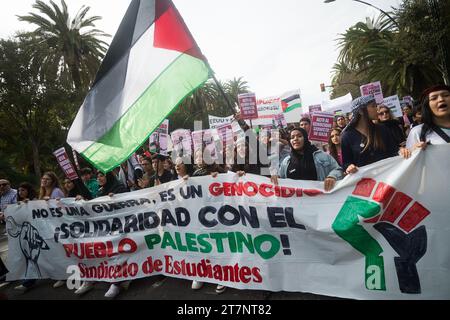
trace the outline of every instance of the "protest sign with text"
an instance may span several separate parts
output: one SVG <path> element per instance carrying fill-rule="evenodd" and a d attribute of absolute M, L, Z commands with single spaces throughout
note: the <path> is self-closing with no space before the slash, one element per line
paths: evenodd
<path fill-rule="evenodd" d="M 209 176 L 174 181 L 152 188 L 86 201 L 71 199 L 36 201 L 8 206 L 6 213 L 8 236 L 8 280 L 40 278 L 65 279 L 67 267 L 77 266 L 82 280 L 114 282 L 162 274 L 167 276 L 222 284 L 232 288 L 278 291 L 296 291 L 358 299 L 450 299 L 450 257 L 446 246 L 450 241 L 447 191 L 450 187 L 450 180 L 441 178 L 450 175 L 450 167 L 443 166 L 450 152 L 450 145 L 431 145 L 424 151 L 416 151 L 408 161 L 396 156 L 359 169 L 357 174 L 347 176 L 330 192 L 323 192 L 323 182 L 283 180 L 276 187 L 268 178 L 252 175 L 223 174 L 214 179 Z"/>
<path fill-rule="evenodd" d="M 313 141 L 322 142 L 328 142 L 328 138 L 331 131 L 332 125 L 333 127 L 334 114 L 330 113 L 322 112 L 316 112 L 311 114 L 311 127 L 309 135 L 309 140 Z"/>

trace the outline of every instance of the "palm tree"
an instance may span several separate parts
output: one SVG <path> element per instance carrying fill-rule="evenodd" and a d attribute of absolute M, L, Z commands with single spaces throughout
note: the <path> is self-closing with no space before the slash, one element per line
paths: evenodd
<path fill-rule="evenodd" d="M 395 10 L 395 19 L 399 25 L 394 26 L 391 20 L 382 15 L 375 20 L 367 20 L 366 23 L 360 22 L 351 27 L 337 39 L 340 52 L 338 60 L 333 69 L 334 76 L 332 85 L 338 85 L 350 80 L 365 83 L 376 81 L 380 81 L 383 87 L 383 95 L 406 94 L 418 97 L 425 88 L 433 84 L 447 81 L 444 62 L 445 52 L 438 46 L 449 34 L 448 24 L 443 23 L 439 24 L 430 12 L 429 1 L 404 1 L 400 8 Z M 441 20 L 446 22 L 450 17 L 450 6 L 447 1 L 439 1 Z M 335 86 L 334 94 L 338 91 Z M 339 90 L 343 90 L 342 85 Z"/>
<path fill-rule="evenodd" d="M 366 51 L 373 43 L 384 40 L 389 41 L 393 41 L 394 34 L 392 31 L 392 23 L 389 19 L 379 16 L 376 20 L 367 18 L 366 23 L 360 22 L 349 28 L 338 40 L 338 46 L 341 50 L 337 60 L 344 63 L 352 69 L 365 69 L 368 65 L 368 61 L 365 59 L 367 55 Z"/>
<path fill-rule="evenodd" d="M 186 97 L 173 114 L 169 116 L 172 128 L 188 128 L 192 129 L 194 120 L 202 120 L 205 125 L 208 123 L 208 115 L 223 116 L 221 117 L 228 116 L 232 113 L 224 97 L 221 93 L 215 81 L 209 80 L 203 86 L 199 88 L 190 95 Z M 248 92 L 248 83 L 241 77 L 224 82 L 218 80 L 219 84 L 222 88 L 229 102 L 233 105 L 237 106 L 238 101 L 237 98 L 238 94 Z"/>
<path fill-rule="evenodd" d="M 37 0 L 32 7 L 40 12 L 40 14 L 31 12 L 25 16 L 18 16 L 19 20 L 28 22 L 38 27 L 32 32 L 25 35 L 38 39 L 40 45 L 44 45 L 50 48 L 50 54 L 44 57 L 38 55 L 38 50 L 35 50 L 33 56 L 42 62 L 43 66 L 57 66 L 56 72 L 59 78 L 64 83 L 75 89 L 87 89 L 94 78 L 100 65 L 102 59 L 106 53 L 107 43 L 97 38 L 110 36 L 95 28 L 94 22 L 102 18 L 98 16 L 86 17 L 90 7 L 82 6 L 73 19 L 69 17 L 68 9 L 64 0 L 61 0 L 61 8 L 51 0 L 49 5 L 40 0 Z"/>
<path fill-rule="evenodd" d="M 228 81 L 223 85 L 225 92 L 228 96 L 231 103 L 238 104 L 238 95 L 242 93 L 247 93 L 249 89 L 248 82 L 243 80 L 243 77 L 236 78 L 234 77 L 233 79 Z"/>

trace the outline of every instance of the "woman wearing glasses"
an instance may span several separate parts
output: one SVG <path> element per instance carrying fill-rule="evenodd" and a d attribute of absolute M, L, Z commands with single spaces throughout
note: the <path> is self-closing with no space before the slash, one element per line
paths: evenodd
<path fill-rule="evenodd" d="M 395 141 L 399 147 L 404 147 L 406 143 L 406 138 L 401 124 L 398 120 L 394 118 L 391 112 L 390 108 L 384 105 L 379 105 L 377 109 L 378 117 L 378 123 L 386 127 L 390 132 Z"/>

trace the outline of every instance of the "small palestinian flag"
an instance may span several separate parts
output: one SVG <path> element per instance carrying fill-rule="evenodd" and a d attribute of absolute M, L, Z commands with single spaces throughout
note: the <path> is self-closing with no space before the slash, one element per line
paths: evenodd
<path fill-rule="evenodd" d="M 298 108 L 302 107 L 301 99 L 300 95 L 299 90 L 295 90 L 297 91 L 291 91 L 286 93 L 281 96 L 281 106 L 284 113 L 286 113 Z"/>
<path fill-rule="evenodd" d="M 150 135 L 179 103 L 207 80 L 211 74 L 208 64 L 172 2 L 168 0 L 133 0 L 126 13 L 97 74 L 95 81 L 76 117 L 69 131 L 67 142 L 88 161 L 103 172 L 108 172 L 124 161 L 147 140 Z"/>

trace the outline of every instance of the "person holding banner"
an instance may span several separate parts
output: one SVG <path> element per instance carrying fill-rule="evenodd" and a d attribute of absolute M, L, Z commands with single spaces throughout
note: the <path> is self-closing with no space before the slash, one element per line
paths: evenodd
<path fill-rule="evenodd" d="M 65 196 L 63 192 L 60 188 L 60 185 L 59 180 L 57 176 L 54 172 L 50 171 L 46 172 L 45 172 L 41 179 L 41 182 L 39 196 L 39 200 L 43 200 L 58 199 L 64 198 Z"/>
<path fill-rule="evenodd" d="M 411 155 L 409 154 L 416 149 L 425 149 L 428 144 L 441 144 L 450 143 L 450 86 L 444 85 L 437 85 L 429 88 L 424 91 L 421 98 L 422 104 L 422 118 L 423 124 L 417 126 L 412 129 L 408 137 L 406 145 L 409 153 L 404 157 L 407 158 Z"/>
<path fill-rule="evenodd" d="M 391 110 L 388 106 L 382 104 L 377 107 L 378 119 L 378 123 L 386 127 L 390 132 L 392 136 L 395 140 L 399 147 L 404 147 L 406 143 L 406 137 L 402 128 L 401 124 L 398 120 L 393 117 Z"/>
<path fill-rule="evenodd" d="M 8 205 L 17 203 L 17 190 L 11 188 L 11 185 L 9 181 L 5 179 L 0 179 L 0 224 L 4 224 L 3 218 L 4 216 L 4 212 L 7 206 Z"/>
<path fill-rule="evenodd" d="M 240 177 L 246 173 L 254 174 L 259 175 L 260 173 L 260 168 L 256 162 L 256 156 L 254 161 L 250 161 L 250 153 L 248 144 L 245 139 L 245 137 L 241 137 L 236 140 L 234 151 L 234 162 L 231 167 L 231 171 L 237 173 Z"/>
<path fill-rule="evenodd" d="M 65 197 L 64 193 L 59 187 L 60 185 L 59 180 L 55 173 L 51 171 L 48 171 L 43 174 L 41 181 L 39 195 L 38 199 L 41 200 L 60 199 Z M 66 281 L 58 280 L 53 284 L 53 288 L 58 288 L 64 285 Z"/>
<path fill-rule="evenodd" d="M 63 188 L 65 192 L 65 197 L 77 198 L 77 200 L 83 199 L 85 200 L 89 200 L 93 199 L 91 192 L 89 190 L 80 179 L 71 180 L 67 178 L 65 178 L 63 182 Z"/>
<path fill-rule="evenodd" d="M 107 196 L 113 197 L 115 193 L 116 194 L 128 192 L 128 191 L 125 185 L 118 180 L 112 172 L 108 172 L 106 175 L 102 172 L 98 172 L 97 177 L 98 183 L 100 187 L 98 193 L 98 197 Z M 104 296 L 107 298 L 114 298 L 121 292 L 121 287 L 127 290 L 131 281 L 124 281 L 122 282 L 112 283 L 107 291 Z M 86 293 L 92 289 L 95 283 L 94 281 L 84 281 L 80 288 L 76 289 L 74 293 L 77 295 L 82 295 Z"/>
<path fill-rule="evenodd" d="M 153 168 L 151 156 L 150 157 L 145 155 L 143 155 L 140 160 L 140 164 L 144 171 L 142 178 L 138 179 L 138 186 L 142 189 L 150 187 L 150 181 L 151 177 L 155 174 L 155 172 Z"/>
<path fill-rule="evenodd" d="M 97 180 L 94 176 L 93 178 L 93 172 L 91 168 L 85 167 L 87 168 L 82 168 L 80 171 L 80 176 L 83 182 L 90 192 L 93 198 L 97 197 L 97 195 L 99 187 Z"/>
<path fill-rule="evenodd" d="M 292 150 L 290 155 L 283 160 L 280 166 L 279 174 L 280 178 L 287 178 L 297 180 L 303 180 L 324 181 L 324 187 L 325 191 L 330 191 L 335 185 L 336 181 L 343 178 L 343 173 L 342 169 L 338 164 L 335 159 L 328 154 L 318 149 L 309 141 L 307 131 L 302 128 L 294 128 L 290 133 L 290 138 L 289 142 Z"/>
<path fill-rule="evenodd" d="M 176 173 L 173 180 L 182 179 L 188 180 L 187 179 L 193 174 L 194 168 L 193 170 L 192 160 L 190 156 L 188 155 L 183 155 L 185 156 L 180 156 L 176 158 L 175 163 L 175 167 Z"/>
<path fill-rule="evenodd" d="M 24 182 L 19 185 L 18 192 L 18 196 L 17 198 L 18 204 L 23 203 L 21 202 L 26 203 L 26 202 L 36 200 L 37 196 L 36 192 L 34 188 L 31 184 L 27 182 Z M 22 291 L 24 293 L 35 285 L 37 280 L 35 279 L 26 279 L 28 280 L 23 280 L 22 283 L 14 288 L 16 290 Z"/>
<path fill-rule="evenodd" d="M 4 212 L 8 205 L 17 203 L 17 197 L 18 195 L 17 190 L 11 188 L 10 182 L 5 179 L 0 179 L 0 223 L 3 224 L 5 223 L 5 219 Z M 8 270 L 0 258 L 0 280 L 5 280 Z"/>
<path fill-rule="evenodd" d="M 204 146 L 202 149 L 197 149 L 194 154 L 195 163 L 197 167 L 192 176 L 194 177 L 199 176 L 204 176 L 211 175 L 214 179 L 220 173 L 226 173 L 218 164 L 214 162 L 211 164 L 207 164 L 203 156 L 205 148 Z M 191 285 L 192 290 L 198 290 L 202 288 L 204 283 L 200 281 L 194 280 Z M 225 286 L 219 284 L 216 288 L 216 293 L 220 294 L 227 290 Z"/>
<path fill-rule="evenodd" d="M 164 165 L 164 163 L 166 159 L 166 157 L 160 154 L 154 154 L 152 157 L 152 165 L 155 172 L 153 176 L 151 177 L 150 182 L 150 187 L 151 187 L 166 183 L 172 180 L 172 175 L 170 171 L 165 170 Z"/>
<path fill-rule="evenodd" d="M 398 156 L 399 146 L 395 141 L 387 128 L 378 124 L 372 122 L 378 118 L 376 101 L 373 95 L 366 95 L 353 100 L 352 105 L 352 110 L 353 114 L 352 119 L 342 134 L 341 140 L 343 160 L 343 168 L 347 174 L 357 173 L 359 167 L 367 165 L 381 160 L 386 158 Z"/>

